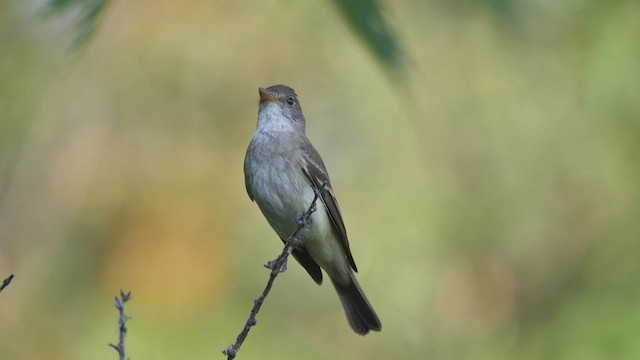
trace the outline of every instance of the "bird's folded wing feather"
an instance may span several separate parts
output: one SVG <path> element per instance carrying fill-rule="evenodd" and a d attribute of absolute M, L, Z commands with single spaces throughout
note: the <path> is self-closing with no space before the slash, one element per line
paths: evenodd
<path fill-rule="evenodd" d="M 315 190 L 320 190 L 320 197 L 327 211 L 329 217 L 339 237 L 346 256 L 353 270 L 357 272 L 357 268 L 351 253 L 345 226 L 341 214 L 335 195 L 331 186 L 327 171 L 319 154 L 309 141 L 307 140 L 302 149 L 304 153 L 303 164 L 303 170 L 313 186 Z"/>

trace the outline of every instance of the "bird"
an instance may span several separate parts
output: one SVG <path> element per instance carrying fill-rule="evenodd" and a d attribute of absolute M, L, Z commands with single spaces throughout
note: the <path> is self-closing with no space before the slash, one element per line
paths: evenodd
<path fill-rule="evenodd" d="M 352 255 L 343 218 L 323 160 L 305 134 L 305 120 L 296 91 L 285 85 L 274 85 L 269 87 L 257 89 L 260 97 L 256 131 L 247 149 L 244 164 L 245 185 L 249 198 L 256 203 L 264 216 L 281 240 L 285 242 L 298 226 L 297 220 L 307 210 L 318 192 L 317 210 L 311 214 L 308 222 L 299 233 L 299 244 L 291 253 L 318 285 L 322 285 L 323 277 L 321 269 L 328 275 L 339 297 L 349 324 L 356 334 L 365 335 L 372 331 L 382 331 L 381 321 L 364 293 L 356 278 L 357 267 Z"/>

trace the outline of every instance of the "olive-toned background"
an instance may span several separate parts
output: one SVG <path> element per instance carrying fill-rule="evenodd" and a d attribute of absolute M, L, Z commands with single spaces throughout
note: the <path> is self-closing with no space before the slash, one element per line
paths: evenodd
<path fill-rule="evenodd" d="M 351 333 L 332 287 L 317 287 L 296 263 L 278 279 L 238 359 L 632 359 L 640 358 L 640 65 L 640 4 L 636 1 L 381 1 L 383 14 L 404 57 L 404 64 L 392 69 L 363 40 L 333 1 L 224 1 L 114 0 L 104 9 L 96 32 L 79 51 L 70 47 L 75 35 L 73 11 L 42 16 L 42 1 L 0 1 L 0 278 L 16 272 L 14 282 L 0 294 L 0 358 L 5 359 L 116 359 L 116 352 L 106 344 L 118 340 L 113 296 L 121 289 L 132 290 L 127 354 L 133 359 L 222 359 L 220 352 L 234 340 L 268 276 L 262 265 L 281 250 L 280 242 L 245 192 L 241 164 L 255 126 L 259 87 L 283 82 L 297 90 L 306 115 L 308 136 L 322 153 L 339 199 L 363 286 L 383 321 L 383 332 L 362 338 Z"/>

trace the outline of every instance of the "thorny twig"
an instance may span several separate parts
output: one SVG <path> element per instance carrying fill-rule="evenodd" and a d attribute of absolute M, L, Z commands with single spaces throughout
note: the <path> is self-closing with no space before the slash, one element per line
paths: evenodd
<path fill-rule="evenodd" d="M 113 347 L 119 354 L 120 360 L 126 360 L 125 344 L 127 332 L 126 323 L 130 318 L 125 313 L 125 305 L 131 298 L 131 292 L 125 293 L 121 289 L 120 294 L 120 298 L 115 297 L 115 306 L 119 313 L 119 342 L 117 346 L 109 342 L 109 346 Z"/>
<path fill-rule="evenodd" d="M 255 300 L 253 307 L 243 329 L 233 344 L 223 351 L 223 354 L 227 356 L 227 360 L 231 360 L 235 359 L 237 353 L 240 349 L 248 334 L 252 326 L 255 326 L 257 322 L 256 317 L 262 305 L 270 291 L 275 280 L 279 273 L 286 271 L 286 267 L 288 257 L 296 246 L 298 246 L 300 241 L 298 237 L 299 232 L 308 224 L 312 213 L 316 211 L 316 203 L 321 194 L 325 189 L 325 184 L 319 189 L 314 189 L 315 195 L 308 209 L 303 215 L 296 219 L 297 225 L 296 229 L 289 237 L 281 254 L 275 259 L 269 262 L 264 266 L 271 269 L 270 276 L 262 295 Z"/>
<path fill-rule="evenodd" d="M 14 277 L 14 275 L 12 272 L 2 283 L 2 285 L 0 287 L 0 293 L 6 287 L 10 284 Z"/>

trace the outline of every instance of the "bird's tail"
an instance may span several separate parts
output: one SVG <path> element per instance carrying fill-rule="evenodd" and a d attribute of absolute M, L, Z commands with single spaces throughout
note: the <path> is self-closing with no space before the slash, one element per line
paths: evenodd
<path fill-rule="evenodd" d="M 366 335 L 370 330 L 377 331 L 381 331 L 381 324 L 380 320 L 372 307 L 366 297 L 353 273 L 351 273 L 350 280 L 347 285 L 341 285 L 332 279 L 332 282 L 338 294 L 344 309 L 348 321 L 352 329 L 359 335 Z"/>

